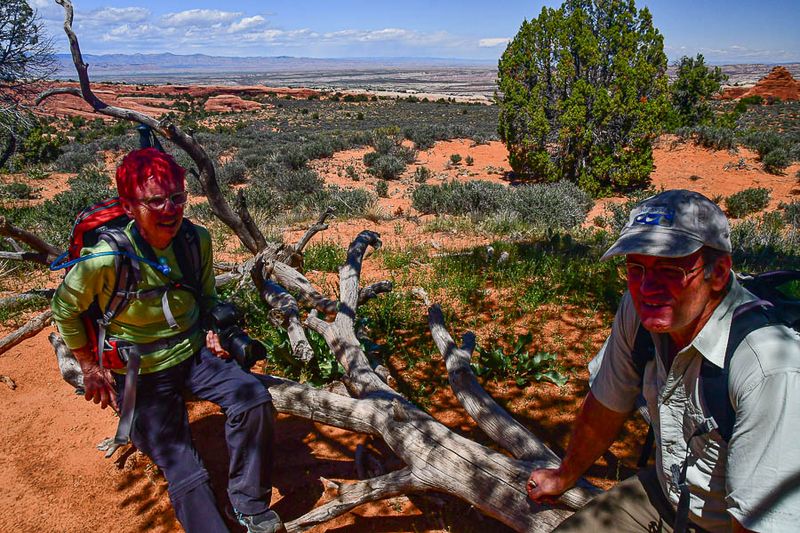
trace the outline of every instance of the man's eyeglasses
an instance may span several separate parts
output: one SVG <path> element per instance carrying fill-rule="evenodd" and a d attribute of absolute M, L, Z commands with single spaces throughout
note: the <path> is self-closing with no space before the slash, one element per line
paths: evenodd
<path fill-rule="evenodd" d="M 674 265 L 657 265 L 650 267 L 650 271 L 656 280 L 675 285 L 686 285 L 693 276 L 693 274 L 703 268 L 706 264 L 701 264 L 688 270 Z M 644 265 L 632 262 L 626 262 L 624 271 L 627 281 L 634 284 L 639 284 L 643 282 L 646 274 L 646 269 Z"/>
<path fill-rule="evenodd" d="M 161 210 L 167 208 L 167 202 L 171 202 L 174 206 L 179 207 L 184 205 L 188 200 L 188 192 L 184 191 L 180 191 L 167 196 L 156 196 L 140 199 L 135 199 L 133 200 L 150 210 Z"/>

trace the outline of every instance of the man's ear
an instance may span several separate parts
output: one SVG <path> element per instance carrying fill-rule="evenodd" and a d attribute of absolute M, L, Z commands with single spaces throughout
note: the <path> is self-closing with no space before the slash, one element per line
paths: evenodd
<path fill-rule="evenodd" d="M 711 286 L 714 291 L 722 291 L 727 285 L 731 275 L 732 259 L 730 254 L 724 254 L 716 259 L 710 278 Z"/>

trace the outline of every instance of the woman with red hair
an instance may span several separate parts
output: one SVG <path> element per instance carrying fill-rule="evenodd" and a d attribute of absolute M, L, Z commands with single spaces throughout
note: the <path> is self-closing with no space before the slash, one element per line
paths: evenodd
<path fill-rule="evenodd" d="M 228 531 L 209 484 L 209 476 L 192 443 L 184 396 L 187 392 L 220 405 L 226 416 L 225 435 L 230 455 L 228 496 L 240 521 L 251 532 L 272 532 L 282 530 L 280 518 L 270 508 L 274 411 L 268 390 L 253 376 L 241 368 L 221 346 L 218 336 L 210 331 L 204 334 L 201 324 L 204 312 L 219 304 L 214 282 L 211 240 L 207 230 L 184 219 L 184 207 L 188 199 L 184 181 L 185 171 L 170 156 L 151 147 L 128 153 L 117 170 L 116 179 L 121 205 L 131 220 L 123 230 L 138 256 L 156 259 L 139 263 L 138 295 L 107 324 L 107 338 L 130 349 L 138 365 L 113 370 L 101 367 L 91 350 L 87 332 L 80 317 L 95 301 L 104 310 L 113 295 L 117 272 L 110 245 L 105 240 L 80 252 L 92 257 L 75 265 L 57 290 L 52 303 L 54 317 L 67 346 L 73 351 L 83 370 L 86 399 L 102 405 L 121 406 L 121 419 L 131 419 L 130 437 L 134 445 L 149 456 L 167 477 L 169 495 L 178 519 L 188 533 Z M 175 242 L 184 237 L 199 241 L 201 272 L 182 272 Z M 182 281 L 189 278 L 196 279 L 195 288 Z"/>

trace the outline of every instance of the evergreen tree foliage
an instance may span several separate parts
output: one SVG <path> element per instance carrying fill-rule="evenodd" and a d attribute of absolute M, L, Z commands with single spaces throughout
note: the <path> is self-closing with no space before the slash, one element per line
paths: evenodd
<path fill-rule="evenodd" d="M 711 123 L 713 119 L 713 111 L 708 102 L 711 97 L 720 91 L 721 83 L 727 80 L 727 76 L 723 74 L 719 67 L 710 68 L 704 64 L 704 55 L 699 54 L 694 58 L 683 56 L 674 65 L 677 69 L 675 81 L 670 85 L 670 94 L 674 114 L 673 125 L 679 127 L 690 127 Z"/>
<path fill-rule="evenodd" d="M 20 134 L 30 129 L 33 124 L 23 104 L 37 87 L 36 83 L 50 76 L 54 70 L 54 59 L 51 42 L 47 39 L 37 14 L 25 0 L 3 0 L 0 4 L 0 140 L 4 147 L 0 149 L 0 169 L 17 146 Z"/>
<path fill-rule="evenodd" d="M 667 60 L 663 50 L 663 37 L 653 25 L 648 9 L 637 10 L 633 0 L 567 0 L 559 9 L 544 7 L 538 18 L 524 22 L 500 59 L 497 99 L 500 107 L 499 134 L 509 150 L 509 159 L 513 170 L 523 178 L 552 182 L 566 179 L 595 195 L 642 186 L 647 183 L 652 167 L 652 144 L 669 109 L 666 72 Z"/>

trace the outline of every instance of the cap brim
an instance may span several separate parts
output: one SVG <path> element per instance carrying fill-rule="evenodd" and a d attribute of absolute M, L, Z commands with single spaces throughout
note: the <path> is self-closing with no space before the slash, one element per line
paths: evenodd
<path fill-rule="evenodd" d="M 612 257 L 621 255 L 636 254 L 664 257 L 681 257 L 689 255 L 700 249 L 703 245 L 702 241 L 685 233 L 678 232 L 671 228 L 663 230 L 659 228 L 650 226 L 639 230 L 630 230 L 620 236 L 616 242 L 606 251 L 600 260 L 606 260 Z"/>

